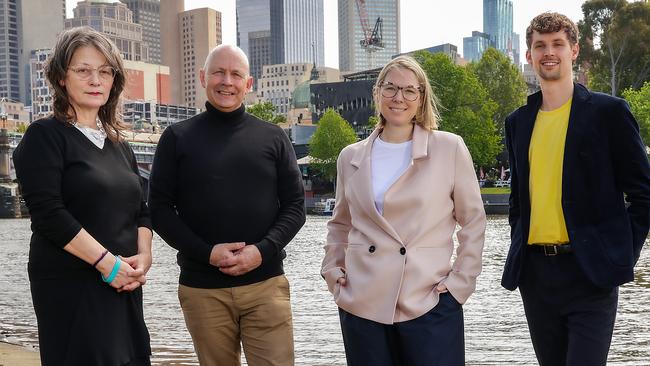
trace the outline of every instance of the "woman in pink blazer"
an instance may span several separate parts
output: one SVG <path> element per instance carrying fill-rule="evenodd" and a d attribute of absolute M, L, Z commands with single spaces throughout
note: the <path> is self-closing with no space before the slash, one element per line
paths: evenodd
<path fill-rule="evenodd" d="M 348 366 L 428 365 L 464 365 L 464 339 L 462 305 L 473 292 L 481 268 L 486 220 L 478 183 L 470 154 L 460 136 L 436 130 L 438 118 L 435 99 L 425 73 L 415 60 L 401 55 L 387 64 L 380 73 L 374 88 L 374 100 L 380 121 L 374 132 L 366 139 L 346 147 L 339 155 L 335 211 L 328 226 L 328 232 L 321 272 L 338 306 Z M 451 262 L 454 245 L 452 238 L 458 224 L 456 259 Z"/>

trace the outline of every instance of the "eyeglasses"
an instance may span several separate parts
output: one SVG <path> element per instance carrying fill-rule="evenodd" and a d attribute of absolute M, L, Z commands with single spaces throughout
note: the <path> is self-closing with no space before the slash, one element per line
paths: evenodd
<path fill-rule="evenodd" d="M 99 78 L 104 81 L 109 81 L 113 79 L 116 75 L 116 71 L 113 67 L 109 66 L 102 66 L 98 68 L 93 68 L 85 66 L 81 66 L 79 67 L 69 67 L 68 70 L 70 70 L 81 80 L 89 80 L 92 76 L 95 71 L 97 72 Z"/>
<path fill-rule="evenodd" d="M 401 89 L 404 100 L 413 101 L 417 100 L 421 92 L 421 87 L 407 86 L 403 87 L 399 87 L 389 82 L 385 82 L 380 86 L 381 96 L 388 98 L 394 98 Z"/>

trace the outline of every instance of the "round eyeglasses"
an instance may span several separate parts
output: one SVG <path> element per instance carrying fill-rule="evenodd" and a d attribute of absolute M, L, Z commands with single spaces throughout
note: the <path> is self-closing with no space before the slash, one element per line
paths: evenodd
<path fill-rule="evenodd" d="M 385 82 L 380 86 L 381 95 L 386 98 L 394 98 L 401 89 L 404 100 L 413 101 L 417 100 L 420 95 L 421 91 L 421 87 L 408 86 L 402 87 L 397 86 L 391 83 Z"/>
<path fill-rule="evenodd" d="M 98 76 L 101 80 L 108 81 L 112 80 L 115 77 L 116 71 L 113 67 L 109 66 L 102 66 L 98 68 L 93 68 L 86 66 L 80 66 L 78 67 L 69 67 L 68 70 L 71 70 L 75 75 L 75 76 L 81 80 L 89 80 L 92 76 L 94 72 L 97 72 Z"/>

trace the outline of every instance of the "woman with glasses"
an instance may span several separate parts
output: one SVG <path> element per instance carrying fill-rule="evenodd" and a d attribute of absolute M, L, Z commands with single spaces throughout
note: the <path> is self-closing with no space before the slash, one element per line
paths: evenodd
<path fill-rule="evenodd" d="M 126 75 L 118 49 L 111 41 L 90 27 L 65 30 L 59 37 L 53 53 L 47 61 L 45 72 L 54 94 L 52 116 L 32 122 L 13 155 L 18 180 L 31 217 L 32 226 L 28 268 L 32 298 L 38 325 L 41 365 L 149 365 L 150 346 L 148 332 L 144 321 L 141 289 L 152 262 L 150 220 L 134 154 L 122 136 L 123 126 L 117 110 Z"/>
<path fill-rule="evenodd" d="M 374 90 L 374 102 L 380 123 L 368 138 L 347 147 L 340 153 L 337 165 L 336 205 L 328 229 L 322 273 L 338 306 L 347 362 L 351 366 L 371 365 L 375 366 L 464 365 L 463 304 L 474 291 L 477 277 L 481 270 L 481 260 L 486 220 L 476 175 L 470 155 L 462 139 L 454 134 L 438 131 L 438 115 L 435 99 L 425 73 L 411 57 L 400 56 L 389 62 L 380 72 Z M 454 246 L 453 236 L 458 224 L 460 228 L 457 233 L 456 258 L 452 261 Z"/>

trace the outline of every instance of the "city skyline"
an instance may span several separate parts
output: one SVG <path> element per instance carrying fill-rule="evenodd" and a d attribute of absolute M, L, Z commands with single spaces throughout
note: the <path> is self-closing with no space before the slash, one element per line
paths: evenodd
<path fill-rule="evenodd" d="M 400 15 L 401 53 L 445 43 L 451 43 L 457 46 L 462 55 L 463 37 L 471 36 L 471 31 L 483 31 L 483 0 L 461 0 L 450 3 L 441 1 L 417 0 L 402 0 Z M 543 2 L 532 2 L 520 0 L 513 0 L 513 31 L 520 34 L 521 62 L 525 64 L 525 29 L 534 16 L 545 11 L 556 11 L 564 14 L 576 22 L 582 18 L 581 6 L 584 0 L 547 0 Z M 223 43 L 236 44 L 235 0 L 185 0 L 185 10 L 206 7 L 210 7 L 222 13 Z M 336 0 L 324 0 L 325 42 L 325 66 L 338 68 L 339 57 L 338 52 L 338 20 Z M 66 10 L 69 18 L 78 0 L 66 0 Z"/>

